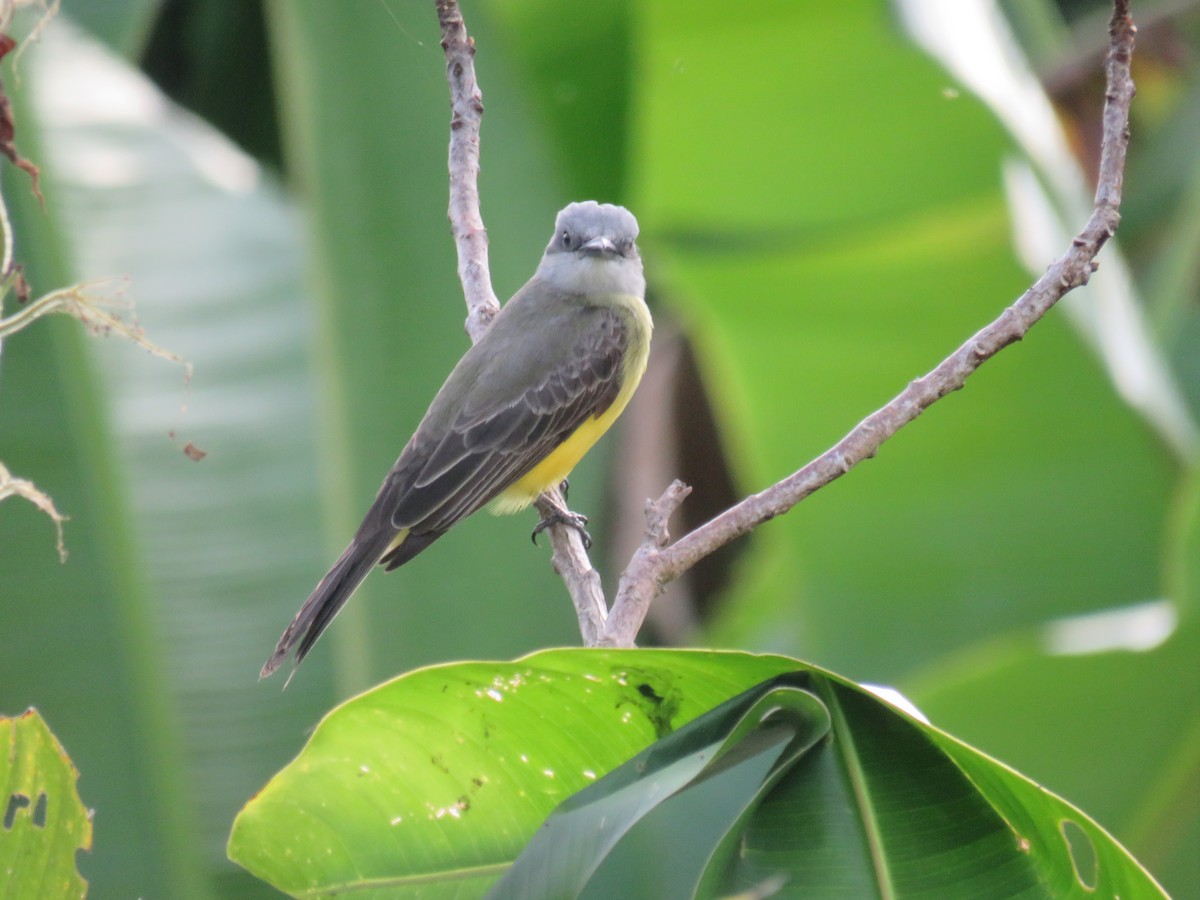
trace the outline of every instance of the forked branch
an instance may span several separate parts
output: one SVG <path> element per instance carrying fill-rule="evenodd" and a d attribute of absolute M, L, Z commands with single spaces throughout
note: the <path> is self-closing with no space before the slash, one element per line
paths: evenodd
<path fill-rule="evenodd" d="M 1106 68 L 1107 86 L 1101 162 L 1092 216 L 1064 254 L 1019 298 L 996 319 L 967 340 L 957 350 L 927 374 L 914 380 L 888 404 L 868 416 L 829 450 L 783 480 L 737 504 L 669 546 L 662 547 L 649 537 L 642 543 L 622 576 L 602 643 L 611 646 L 631 646 L 651 602 L 667 583 L 683 574 L 705 556 L 775 516 L 785 513 L 806 497 L 876 454 L 882 444 L 936 401 L 962 387 L 973 372 L 1003 348 L 1019 340 L 1067 292 L 1086 283 L 1097 267 L 1095 256 L 1117 228 L 1128 137 L 1129 108 L 1135 91 L 1129 68 L 1137 31 L 1129 15 L 1127 0 L 1116 0 L 1110 27 L 1110 47 Z M 672 505 L 674 485 L 657 503 Z"/>
<path fill-rule="evenodd" d="M 1135 88 L 1129 71 L 1136 35 L 1126 0 L 1115 0 L 1106 70 L 1106 102 L 1103 117 L 1102 154 L 1092 216 L 1067 249 L 1021 297 L 928 373 L 914 380 L 888 404 L 869 415 L 833 447 L 781 481 L 749 497 L 670 544 L 666 522 L 690 489 L 676 481 L 658 501 L 647 503 L 648 526 L 642 542 L 622 576 L 611 611 L 607 618 L 600 584 L 574 531 L 560 527 L 552 530 L 555 567 L 565 580 L 576 606 L 586 645 L 632 646 L 651 604 L 663 587 L 717 549 L 779 515 L 872 456 L 884 442 L 938 400 L 962 387 L 974 371 L 1005 347 L 1017 341 L 1069 291 L 1086 283 L 1097 267 L 1095 256 L 1117 229 L 1128 138 L 1129 111 Z M 438 0 L 455 114 L 451 135 L 451 218 L 459 248 L 460 270 L 471 316 L 475 318 L 480 288 L 473 279 L 487 278 L 486 237 L 479 214 L 475 178 L 478 167 L 478 117 L 482 112 L 471 64 L 473 49 L 454 0 Z M 475 101 L 465 127 L 459 125 L 457 79 L 470 85 Z M 469 127 L 469 150 L 456 153 L 455 144 Z M 447 39 L 447 21 L 462 31 L 458 41 Z M 490 286 L 485 293 L 495 305 Z"/>

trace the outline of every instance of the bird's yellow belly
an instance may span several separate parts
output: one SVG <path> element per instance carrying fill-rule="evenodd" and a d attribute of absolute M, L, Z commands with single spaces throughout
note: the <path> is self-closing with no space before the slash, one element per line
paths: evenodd
<path fill-rule="evenodd" d="M 489 507 L 494 514 L 514 513 L 526 507 L 547 490 L 558 485 L 572 470 L 590 448 L 608 429 L 626 407 L 646 369 L 652 328 L 650 315 L 641 297 L 628 296 L 625 303 L 630 318 L 631 342 L 624 359 L 620 390 L 610 406 L 599 415 L 588 418 L 560 445 L 525 475 L 498 495 Z"/>
<path fill-rule="evenodd" d="M 522 510 L 541 494 L 547 490 L 558 485 L 570 472 L 591 447 L 608 429 L 626 405 L 630 397 L 618 395 L 614 403 L 599 416 L 589 418 L 547 457 L 532 470 L 496 497 L 491 506 L 493 514 L 508 514 Z"/>

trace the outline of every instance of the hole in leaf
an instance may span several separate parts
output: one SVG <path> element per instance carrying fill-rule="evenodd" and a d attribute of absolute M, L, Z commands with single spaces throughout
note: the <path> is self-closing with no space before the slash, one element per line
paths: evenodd
<path fill-rule="evenodd" d="M 46 827 L 48 800 L 46 792 L 39 792 L 38 799 L 35 805 L 32 820 L 34 826 L 40 828 Z"/>
<path fill-rule="evenodd" d="M 18 793 L 13 793 L 9 798 L 6 808 L 4 819 L 4 830 L 11 830 L 15 822 L 16 816 L 19 810 L 26 808 L 30 805 L 30 798 L 24 794 Z"/>
<path fill-rule="evenodd" d="M 1059 828 L 1067 847 L 1077 880 L 1086 891 L 1094 891 L 1098 882 L 1098 858 L 1090 837 L 1084 829 L 1072 820 L 1060 820 Z"/>

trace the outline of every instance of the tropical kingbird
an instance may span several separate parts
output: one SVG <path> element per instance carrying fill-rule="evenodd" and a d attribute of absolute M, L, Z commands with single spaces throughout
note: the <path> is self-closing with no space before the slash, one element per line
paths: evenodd
<path fill-rule="evenodd" d="M 505 304 L 480 339 L 455 366 L 386 478 L 351 542 L 289 624 L 262 670 L 263 677 L 275 672 L 296 644 L 296 666 L 377 562 L 390 571 L 410 560 L 462 519 L 490 503 L 495 513 L 513 513 L 526 507 L 543 492 L 560 483 L 626 406 L 646 368 L 653 320 L 645 304 L 643 267 L 635 241 L 639 231 L 635 217 L 623 207 L 589 201 L 567 205 L 556 217 L 555 232 L 533 277 Z M 584 520 L 567 512 L 565 521 L 581 528 Z"/>

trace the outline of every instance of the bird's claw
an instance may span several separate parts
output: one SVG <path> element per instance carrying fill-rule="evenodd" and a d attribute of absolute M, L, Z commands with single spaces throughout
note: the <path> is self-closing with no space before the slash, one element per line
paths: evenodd
<path fill-rule="evenodd" d="M 590 549 L 592 545 L 592 540 L 585 527 L 589 519 L 584 515 L 566 510 L 557 510 L 539 521 L 531 533 L 531 539 L 536 547 L 538 534 L 550 527 L 557 524 L 561 524 L 574 529 L 580 534 L 585 550 Z"/>

